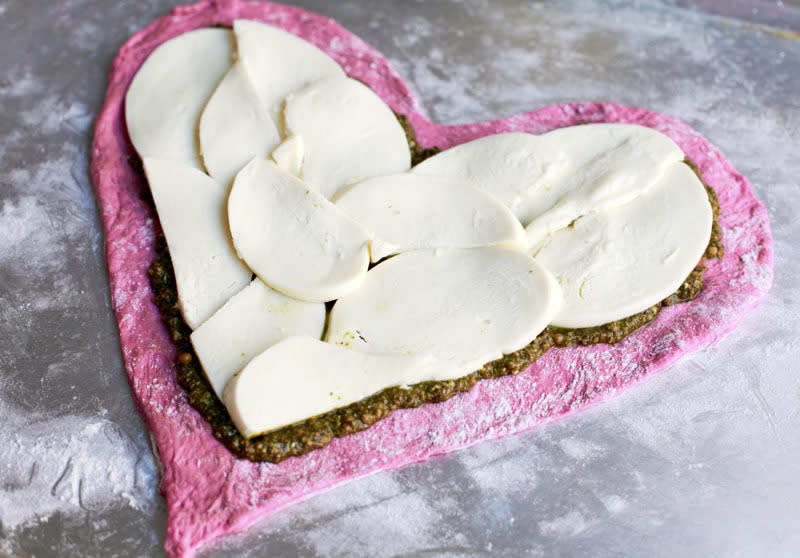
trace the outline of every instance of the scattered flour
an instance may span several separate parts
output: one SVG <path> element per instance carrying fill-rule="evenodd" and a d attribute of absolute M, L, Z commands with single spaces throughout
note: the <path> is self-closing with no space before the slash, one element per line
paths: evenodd
<path fill-rule="evenodd" d="M 0 549 L 25 555 L 45 552 L 25 544 L 44 544 L 44 536 L 25 534 L 28 529 L 46 533 L 48 521 L 60 526 L 58 536 L 73 540 L 77 529 L 99 538 L 109 526 L 107 509 L 130 510 L 130 516 L 151 518 L 162 504 L 157 495 L 158 472 L 136 423 L 120 420 L 121 410 L 129 418 L 133 412 L 116 348 L 117 335 L 112 325 L 106 295 L 107 281 L 100 257 L 102 249 L 96 214 L 94 192 L 88 177 L 87 140 L 94 115 L 81 88 L 95 87 L 82 70 L 98 62 L 79 57 L 63 75 L 42 63 L 28 64 L 27 52 L 4 70 L 0 86 L 3 131 L 0 140 L 3 181 L 0 190 L 0 332 L 3 342 L 0 360 Z M 98 48 L 98 36 L 89 27 L 78 26 L 76 32 L 92 50 Z M 0 3 L 0 22 L 5 15 L 7 3 Z M 38 54 L 50 64 L 58 56 Z M 58 550 L 71 554 L 65 545 Z"/>
<path fill-rule="evenodd" d="M 16 409 L 0 401 L 0 422 L 4 423 L 0 441 L 0 477 L 3 483 L 0 492 L 0 528 L 7 533 L 38 521 L 55 512 L 84 514 L 98 512 L 121 501 L 140 512 L 151 513 L 156 506 L 154 482 L 157 472 L 151 455 L 136 451 L 136 446 L 117 424 L 103 417 L 21 415 Z"/>
<path fill-rule="evenodd" d="M 603 448 L 589 442 L 576 438 L 565 438 L 559 442 L 561 449 L 570 457 L 579 462 L 585 461 L 597 455 L 604 453 Z"/>
<path fill-rule="evenodd" d="M 621 497 L 617 495 L 613 494 L 600 498 L 603 504 L 609 513 L 614 514 L 619 513 L 623 511 L 627 508 L 627 502 Z"/>
<path fill-rule="evenodd" d="M 581 513 L 575 511 L 571 511 L 564 515 L 549 521 L 541 521 L 538 525 L 540 531 L 544 534 L 550 536 L 574 536 L 584 531 L 589 526 Z"/>
<path fill-rule="evenodd" d="M 499 33 L 483 38 L 489 52 L 502 47 L 503 60 L 467 60 L 460 25 L 438 25 L 414 17 L 397 37 L 395 65 L 425 101 L 433 118 L 448 123 L 480 120 L 559 101 L 596 99 L 600 89 L 607 98 L 675 114 L 706 131 L 738 165 L 759 165 L 739 169 L 759 183 L 774 217 L 797 206 L 773 202 L 789 198 L 791 184 L 779 179 L 796 166 L 796 149 L 786 120 L 763 110 L 759 94 L 739 87 L 752 81 L 745 66 L 731 63 L 725 34 L 691 22 L 666 21 L 649 11 L 637 18 L 601 18 L 587 1 L 579 1 L 569 13 L 586 12 L 586 19 L 551 27 L 553 8 L 534 3 L 524 9 L 549 11 L 539 24 L 518 25 L 507 45 Z M 585 479 L 579 467 L 563 474 L 561 467 L 540 470 L 544 455 L 598 465 L 588 480 L 605 471 L 630 473 L 628 492 L 597 496 L 601 512 L 553 510 L 547 499 L 536 524 L 543 535 L 558 538 L 584 533 L 602 513 L 641 517 L 657 525 L 674 507 L 667 493 L 652 518 L 636 495 L 665 487 L 686 494 L 709 485 L 707 468 L 729 476 L 744 445 L 761 448 L 766 456 L 797 445 L 796 439 L 770 439 L 771 420 L 781 432 L 796 431 L 798 393 L 786 394 L 783 370 L 791 370 L 799 345 L 784 323 L 793 303 L 798 265 L 784 256 L 777 293 L 764 301 L 774 328 L 763 332 L 764 339 L 734 337 L 731 343 L 763 343 L 763 349 L 738 358 L 700 357 L 683 367 L 694 373 L 663 375 L 633 396 L 606 405 L 603 423 L 619 430 L 586 438 L 590 424 L 569 428 L 550 446 L 526 435 L 481 445 L 451 457 L 464 466 L 455 479 L 475 481 L 483 496 L 514 493 L 540 498 L 560 479 L 579 487 Z M 15 196 L 0 197 L 0 271 L 15 269 L 58 277 L 45 297 L 40 289 L 0 291 L 0 324 L 16 323 L 32 331 L 52 313 L 69 311 L 86 299 L 74 296 L 85 287 L 63 271 L 80 251 L 79 244 L 97 244 L 85 219 L 92 214 L 92 194 L 85 179 L 72 180 L 85 172 L 84 143 L 91 117 L 85 103 L 49 95 L 43 81 L 20 67 L 5 73 L 9 84 L 0 91 L 1 101 L 35 95 L 37 101 L 19 115 L 20 125 L 0 139 L 0 151 Z M 120 500 L 149 515 L 157 504 L 155 463 L 107 415 L 87 416 L 49 412 L 20 413 L 12 398 L 0 400 L 0 532 L 15 531 L 58 512 L 81 514 L 102 510 Z M 435 507 L 441 491 L 426 492 L 430 484 L 422 477 L 404 486 L 395 473 L 365 479 L 301 504 L 309 515 L 275 514 L 273 525 L 289 524 L 281 536 L 296 543 L 303 553 L 337 554 L 354 548 L 368 554 L 402 552 L 408 540 L 436 543 L 441 524 L 462 524 L 466 514 L 447 516 L 459 507 L 458 497 Z M 646 82 L 653 74 L 637 74 L 641 61 L 628 60 L 610 47 L 608 67 L 591 66 L 590 45 L 624 33 L 629 50 L 632 28 L 641 34 L 637 56 L 650 56 L 651 37 L 667 32 L 686 48 L 665 45 L 683 68 L 697 68 L 697 79 L 711 79 L 701 90 L 662 68 L 665 87 L 637 89 L 630 84 Z M 609 466 L 601 449 L 615 439 L 628 442 L 620 454 L 638 461 Z M 24 369 L 45 377 L 68 374 L 74 367 L 66 360 Z M 42 152 L 8 165 L 32 134 L 40 136 Z M 80 50 L 88 49 L 96 26 L 76 27 L 74 45 Z M 756 494 L 759 471 L 747 471 L 738 484 Z M 395 538 L 378 537 L 369 526 L 397 526 Z M 54 148 L 47 140 L 60 140 L 59 131 L 80 139 Z M 779 236 L 789 240 L 791 217 L 773 220 L 784 227 Z M 666 477 L 671 468 L 685 472 L 683 485 Z M 141 27 L 140 19 L 119 22 L 130 34 Z M 629 518 L 630 532 L 645 532 L 645 525 Z M 370 20 L 369 28 L 389 27 L 392 21 Z M 584 31 L 599 22 L 605 33 L 590 35 Z M 566 69 L 575 75 L 567 88 L 560 73 Z M 0 370 L 10 371 L 8 356 L 0 354 Z M 743 133 L 773 141 L 740 141 Z M 626 380 L 635 372 L 632 364 L 620 373 Z M 605 74 L 622 76 L 618 84 L 608 83 Z M 542 451 L 520 448 L 533 440 Z M 511 48 L 524 35 L 527 48 Z M 755 515 L 770 518 L 774 507 Z M 768 369 L 759 359 L 772 355 Z M 492 67 L 505 67 L 506 71 L 492 75 Z M 565 395 L 582 388 L 576 381 Z M 3 387 L 8 390 L 16 380 L 7 379 Z M 797 249 L 788 243 L 784 255 Z M 12 259 L 25 266 L 11 268 Z M 432 42 L 440 48 L 427 53 Z M 574 48 L 552 49 L 552 44 Z"/>

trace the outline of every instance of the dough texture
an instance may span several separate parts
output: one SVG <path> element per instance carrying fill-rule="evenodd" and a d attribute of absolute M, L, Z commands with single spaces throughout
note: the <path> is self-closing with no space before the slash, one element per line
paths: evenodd
<path fill-rule="evenodd" d="M 772 283 L 773 246 L 766 210 L 753 195 L 748 183 L 712 144 L 676 118 L 610 103 L 572 103 L 553 106 L 495 121 L 455 126 L 432 123 L 423 116 L 402 79 L 373 48 L 329 19 L 292 7 L 270 3 L 221 0 L 180 7 L 137 33 L 122 47 L 111 68 L 105 102 L 96 120 L 91 170 L 104 225 L 112 304 L 117 319 L 128 378 L 138 408 L 150 428 L 163 473 L 161 488 L 168 505 L 166 549 L 171 556 L 192 556 L 199 544 L 221 535 L 242 530 L 257 518 L 342 481 L 421 460 L 484 440 L 512 434 L 610 397 L 647 376 L 665 369 L 685 354 L 709 346 L 738 325 Z M 479 382 L 472 390 L 439 404 L 397 411 L 364 432 L 335 440 L 325 448 L 276 464 L 251 462 L 235 458 L 217 440 L 176 382 L 175 349 L 153 300 L 147 270 L 154 258 L 158 218 L 140 195 L 147 185 L 130 161 L 134 154 L 125 129 L 123 99 L 134 74 L 154 47 L 188 30 L 219 24 L 229 25 L 239 17 L 271 23 L 315 44 L 341 64 L 349 75 L 366 83 L 396 112 L 408 115 L 422 147 L 438 146 L 444 149 L 485 135 L 507 131 L 539 133 L 584 122 L 622 122 L 649 126 L 669 136 L 681 147 L 719 198 L 725 258 L 709 262 L 703 290 L 694 301 L 663 308 L 656 320 L 618 344 L 553 349 L 519 375 Z"/>

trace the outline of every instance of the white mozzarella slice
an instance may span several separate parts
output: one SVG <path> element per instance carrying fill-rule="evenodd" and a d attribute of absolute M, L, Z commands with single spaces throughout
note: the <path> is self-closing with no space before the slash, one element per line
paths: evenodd
<path fill-rule="evenodd" d="M 233 48 L 233 34 L 227 29 L 202 29 L 183 34 L 162 44 L 150 55 L 136 74 L 127 92 L 125 102 L 125 114 L 128 131 L 132 144 L 142 158 L 151 157 L 181 162 L 203 170 L 198 147 L 197 125 L 204 106 L 231 64 Z"/>
<path fill-rule="evenodd" d="M 623 205 L 646 192 L 661 179 L 668 168 L 684 159 L 685 155 L 669 137 L 647 127 L 623 124 L 592 124 L 559 129 L 545 135 L 541 138 L 566 147 L 569 159 L 569 173 L 561 180 L 549 183 L 547 189 L 535 201 L 532 207 L 534 217 L 526 226 L 530 246 L 535 247 L 549 233 L 565 227 L 581 216 Z"/>
<path fill-rule="evenodd" d="M 402 253 L 374 267 L 358 290 L 338 300 L 330 313 L 326 341 L 376 354 L 415 354 L 430 355 L 443 365 L 437 374 L 463 375 L 465 363 L 471 372 L 486 363 L 526 346 L 540 333 L 559 309 L 562 302 L 559 286 L 551 275 L 526 254 L 512 249 L 492 248 L 424 250 Z"/>
<path fill-rule="evenodd" d="M 668 137 L 647 127 L 624 124 L 588 124 L 559 129 L 539 136 L 521 133 L 512 133 L 492 135 L 451 148 L 428 159 L 413 169 L 415 173 L 453 177 L 482 189 L 494 196 L 511 209 L 526 227 L 531 245 L 538 243 L 545 234 L 567 225 L 580 216 L 626 203 L 644 192 L 662 177 L 668 166 L 683 159 L 684 155 L 678 146 Z"/>
<path fill-rule="evenodd" d="M 287 134 L 302 135 L 305 148 L 301 174 L 304 181 L 330 199 L 342 186 L 376 176 L 407 171 L 410 166 L 410 152 L 405 132 L 394 114 L 384 101 L 362 83 L 346 77 L 334 77 L 318 81 L 287 97 L 284 113 Z"/>
<path fill-rule="evenodd" d="M 275 289 L 293 298 L 314 302 L 322 302 L 335 299 L 357 288 L 365 276 L 369 262 L 367 233 L 323 196 L 270 161 L 253 160 L 239 172 L 234 182 L 228 202 L 228 213 L 233 241 L 239 255 L 262 280 Z"/>
<path fill-rule="evenodd" d="M 564 292 L 565 304 L 553 321 L 554 325 L 565 327 L 588 327 L 600 325 L 641 312 L 675 292 L 700 260 L 709 240 L 712 224 L 712 212 L 705 189 L 693 171 L 685 164 L 679 163 L 672 166 L 661 180 L 649 191 L 626 205 L 580 218 L 572 225 L 549 235 L 535 257 L 536 261 L 554 273 Z"/>
<path fill-rule="evenodd" d="M 280 127 L 279 117 L 282 104 L 287 95 L 315 81 L 332 76 L 344 76 L 344 71 L 334 60 L 311 43 L 273 26 L 251 20 L 235 20 L 233 26 L 237 44 L 238 56 L 245 66 L 263 106 Z"/>
<path fill-rule="evenodd" d="M 329 344 L 310 337 L 291 337 L 274 345 L 255 358 L 239 373 L 230 380 L 224 391 L 223 400 L 235 425 L 244 436 L 249 438 L 356 402 L 387 387 L 414 382 L 417 370 L 428 360 L 424 357 L 389 355 L 372 355 Z"/>
<path fill-rule="evenodd" d="M 304 144 L 301 136 L 291 136 L 283 142 L 272 152 L 271 157 L 274 162 L 288 173 L 294 176 L 300 177 L 304 153 Z"/>
<path fill-rule="evenodd" d="M 299 301 L 288 297 L 272 289 L 257 278 L 229 300 L 215 313 L 191 334 L 191 341 L 203 369 L 213 389 L 221 399 L 224 387 L 228 380 L 256 356 L 279 341 L 292 336 L 310 336 L 318 339 L 322 336 L 326 315 L 324 304 Z"/>
<path fill-rule="evenodd" d="M 203 110 L 199 125 L 199 136 L 201 152 L 205 166 L 209 174 L 224 186 L 229 187 L 238 171 L 254 157 L 266 158 L 279 142 L 280 138 L 277 128 L 271 117 L 258 99 L 241 61 L 233 65 L 219 84 Z"/>
<path fill-rule="evenodd" d="M 153 158 L 145 158 L 144 166 L 159 218 L 168 246 L 176 280 L 180 308 L 185 321 L 192 329 L 196 329 L 231 297 L 250 282 L 252 272 L 236 256 L 231 242 L 225 210 L 226 191 L 222 186 L 202 172 L 185 164 Z"/>
<path fill-rule="evenodd" d="M 484 137 L 453 147 L 431 157 L 414 167 L 412 173 L 448 177 L 475 186 L 493 196 L 510 209 L 522 223 L 526 224 L 532 217 L 528 208 L 531 199 L 553 181 L 562 177 L 567 170 L 568 161 L 564 145 L 546 141 L 544 137 L 525 133 L 502 133 Z"/>
<path fill-rule="evenodd" d="M 521 225 L 511 211 L 490 195 L 469 185 L 448 178 L 403 173 L 373 178 L 342 189 L 335 199 L 335 204 L 371 233 L 370 253 L 373 263 L 395 253 L 426 248 L 452 247 L 465 248 L 492 246 L 505 246 L 524 251 L 527 247 L 527 238 Z"/>

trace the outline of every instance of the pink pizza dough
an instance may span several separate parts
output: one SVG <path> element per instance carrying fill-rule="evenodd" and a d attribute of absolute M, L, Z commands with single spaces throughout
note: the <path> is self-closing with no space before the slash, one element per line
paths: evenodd
<path fill-rule="evenodd" d="M 116 315 L 129 382 L 140 411 L 151 430 L 163 472 L 161 486 L 168 508 L 166 549 L 171 556 L 191 556 L 202 543 L 220 535 L 242 530 L 257 518 L 331 485 L 383 469 L 394 468 L 489 439 L 512 434 L 610 397 L 643 378 L 669 366 L 685 354 L 710 345 L 735 327 L 768 289 L 772 280 L 773 247 L 766 210 L 754 197 L 747 182 L 711 143 L 674 117 L 608 103 L 575 103 L 553 106 L 499 120 L 462 126 L 446 126 L 426 121 L 403 81 L 378 52 L 331 20 L 299 9 L 276 4 L 219 0 L 179 8 L 137 33 L 122 47 L 112 66 L 105 102 L 96 120 L 91 170 L 104 223 L 112 302 Z M 125 128 L 123 104 L 126 91 L 139 66 L 158 45 L 182 32 L 213 25 L 230 25 L 235 18 L 253 19 L 273 24 L 315 44 L 338 61 L 349 75 L 365 82 L 397 112 L 408 115 L 421 145 L 445 148 L 486 135 L 509 131 L 542 132 L 583 122 L 624 122 L 649 126 L 671 137 L 687 154 L 719 196 L 725 257 L 709 264 L 702 293 L 694 301 L 665 308 L 654 322 L 617 345 L 553 349 L 519 375 L 480 382 L 469 392 L 441 403 L 395 412 L 366 431 L 336 440 L 321 450 L 277 464 L 258 464 L 236 458 L 214 438 L 209 426 L 191 406 L 176 380 L 176 351 L 153 301 L 147 270 L 153 260 L 157 219 L 140 194 L 147 186 L 128 160 L 134 153 Z"/>

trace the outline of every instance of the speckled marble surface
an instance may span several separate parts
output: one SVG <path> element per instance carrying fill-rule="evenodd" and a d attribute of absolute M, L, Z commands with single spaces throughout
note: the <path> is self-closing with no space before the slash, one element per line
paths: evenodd
<path fill-rule="evenodd" d="M 792 556 L 800 544 L 800 481 L 796 472 L 800 456 L 800 346 L 795 333 L 800 323 L 798 295 L 800 203 L 793 195 L 800 171 L 800 39 L 800 2 L 622 1 L 520 2 L 294 2 L 337 20 L 388 56 L 434 121 L 453 123 L 485 120 L 568 100 L 610 100 L 680 116 L 715 143 L 748 178 L 770 212 L 776 249 L 775 284 L 758 309 L 714 349 L 699 353 L 609 402 L 522 435 L 491 442 L 421 464 L 351 482 L 282 511 L 200 553 L 204 556 L 304 556 L 643 555 Z M 173 6 L 164 0 L 125 4 L 77 0 L 63 3 L 0 1 L 0 412 L 0 552 L 24 556 L 163 556 L 164 504 L 157 492 L 158 474 L 145 431 L 129 396 L 110 308 L 99 223 L 87 168 L 91 121 L 101 102 L 110 59 L 130 34 Z M 790 33 L 774 33 L 760 25 L 780 25 Z"/>

